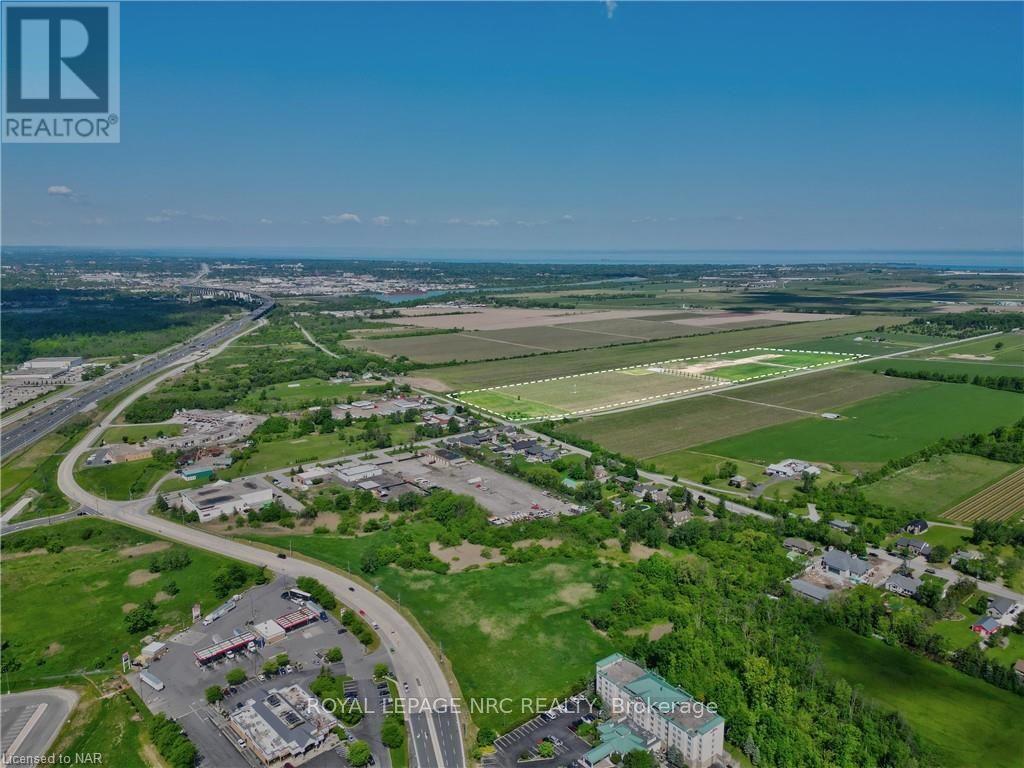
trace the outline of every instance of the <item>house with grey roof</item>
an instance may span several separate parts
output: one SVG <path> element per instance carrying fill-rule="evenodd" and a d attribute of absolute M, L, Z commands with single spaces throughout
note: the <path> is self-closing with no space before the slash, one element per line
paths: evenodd
<path fill-rule="evenodd" d="M 822 565 L 827 572 L 858 582 L 864 578 L 870 569 L 870 565 L 867 561 L 845 551 L 836 549 L 830 549 L 823 554 Z"/>
<path fill-rule="evenodd" d="M 917 592 L 918 588 L 922 585 L 922 581 L 914 577 L 910 577 L 897 574 L 893 574 L 885 583 L 885 589 L 896 594 L 906 597 L 913 597 Z"/>
<path fill-rule="evenodd" d="M 988 604 L 987 613 L 991 616 L 997 619 L 1001 618 L 1009 613 L 1017 604 L 1014 600 L 1002 596 L 990 595 L 988 599 Z"/>
<path fill-rule="evenodd" d="M 914 554 L 927 557 L 931 550 L 931 545 L 922 540 L 908 537 L 901 537 L 896 540 L 895 546 L 900 549 L 905 549 Z"/>
<path fill-rule="evenodd" d="M 793 579 L 790 583 L 790 587 L 795 595 L 820 603 L 830 599 L 835 592 L 819 585 L 800 579 Z"/>

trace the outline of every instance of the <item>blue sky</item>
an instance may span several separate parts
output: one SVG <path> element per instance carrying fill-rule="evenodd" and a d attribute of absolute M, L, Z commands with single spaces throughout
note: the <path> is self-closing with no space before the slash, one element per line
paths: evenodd
<path fill-rule="evenodd" d="M 229 245 L 446 248 L 756 249 L 1020 249 L 1022 238 L 1022 8 L 1021 4 L 896 3 L 624 3 L 609 17 L 602 2 L 405 4 L 121 3 L 121 143 L 117 145 L 4 145 L 3 224 L 5 243 L 140 246 Z"/>

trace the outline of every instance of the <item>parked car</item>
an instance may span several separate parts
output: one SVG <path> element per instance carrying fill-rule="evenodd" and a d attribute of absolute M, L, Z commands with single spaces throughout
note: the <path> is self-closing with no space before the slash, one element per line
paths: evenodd
<path fill-rule="evenodd" d="M 277 558 L 282 559 L 286 559 L 287 556 L 283 553 L 277 553 Z"/>

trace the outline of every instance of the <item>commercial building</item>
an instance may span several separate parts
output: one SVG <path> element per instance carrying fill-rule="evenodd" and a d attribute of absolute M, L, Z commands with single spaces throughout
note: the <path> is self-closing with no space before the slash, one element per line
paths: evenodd
<path fill-rule="evenodd" d="M 207 522 L 216 518 L 223 514 L 228 515 L 259 509 L 273 501 L 273 492 L 272 488 L 261 486 L 252 480 L 219 483 L 199 489 L 182 491 L 180 498 L 184 511 L 197 513 L 201 522 Z"/>
<path fill-rule="evenodd" d="M 707 768 L 723 754 L 725 722 L 722 717 L 681 689 L 672 685 L 655 673 L 646 670 L 621 654 L 617 653 L 598 661 L 596 667 L 596 689 L 612 718 L 629 729 L 650 749 L 677 749 L 690 768 Z"/>
<path fill-rule="evenodd" d="M 378 466 L 370 464 L 357 464 L 357 465 L 335 468 L 335 472 L 340 480 L 344 483 L 352 485 L 378 476 L 383 474 L 383 470 Z"/>
<path fill-rule="evenodd" d="M 629 729 L 626 725 L 607 722 L 596 726 L 601 742 L 583 756 L 582 762 L 590 768 L 612 768 L 616 763 L 613 755 L 623 756 L 634 751 L 649 751 L 651 747 L 647 742 Z"/>
<path fill-rule="evenodd" d="M 304 486 L 308 487 L 313 485 L 322 483 L 327 480 L 335 477 L 335 474 L 328 468 L 317 466 L 297 474 L 294 478 L 295 481 Z"/>
<path fill-rule="evenodd" d="M 243 706 L 232 713 L 229 719 L 230 729 L 242 739 L 263 764 L 267 765 L 289 758 L 299 758 L 314 750 L 323 743 L 337 723 L 336 718 L 319 707 L 310 706 L 310 702 L 316 699 L 297 684 L 281 689 L 272 688 L 259 692 L 256 698 L 250 699 Z"/>
<path fill-rule="evenodd" d="M 66 371 L 72 368 L 81 366 L 83 363 L 83 357 L 41 357 L 34 358 L 22 363 L 21 368 L 28 369 L 51 369 L 60 368 Z"/>

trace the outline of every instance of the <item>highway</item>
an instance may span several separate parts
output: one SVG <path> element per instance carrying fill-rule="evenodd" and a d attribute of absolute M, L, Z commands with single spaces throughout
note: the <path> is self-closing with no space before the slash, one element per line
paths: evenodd
<path fill-rule="evenodd" d="M 411 751 L 416 768 L 462 768 L 465 764 L 462 727 L 458 712 L 459 702 L 453 692 L 441 660 L 437 658 L 427 642 L 398 610 L 374 592 L 358 582 L 319 564 L 291 557 L 282 559 L 271 552 L 236 540 L 225 538 L 148 515 L 156 496 L 125 502 L 114 502 L 91 495 L 78 484 L 74 476 L 74 469 L 80 456 L 87 451 L 128 405 L 158 383 L 159 378 L 123 399 L 65 455 L 58 469 L 58 485 L 62 493 L 95 515 L 141 529 L 168 539 L 266 568 L 274 573 L 291 577 L 309 576 L 319 580 L 350 608 L 364 611 L 367 617 L 379 625 L 378 633 L 390 657 L 391 666 L 400 682 L 408 683 L 407 697 L 411 711 L 422 710 L 410 717 Z M 231 340 L 221 336 L 221 345 L 211 351 L 211 355 L 223 350 Z M 191 362 L 164 372 L 162 379 L 191 364 Z"/>
<path fill-rule="evenodd" d="M 249 328 L 275 306 L 272 299 L 260 296 L 263 301 L 260 307 L 247 313 L 241 318 L 218 326 L 195 337 L 190 341 L 146 359 L 142 363 L 100 380 L 94 388 L 84 389 L 64 398 L 59 398 L 48 408 L 34 415 L 24 418 L 14 427 L 4 430 L 0 436 L 0 457 L 4 458 L 31 445 L 98 401 L 105 399 L 129 388 L 167 368 L 181 362 L 190 356 L 196 356 L 208 351 Z"/>

